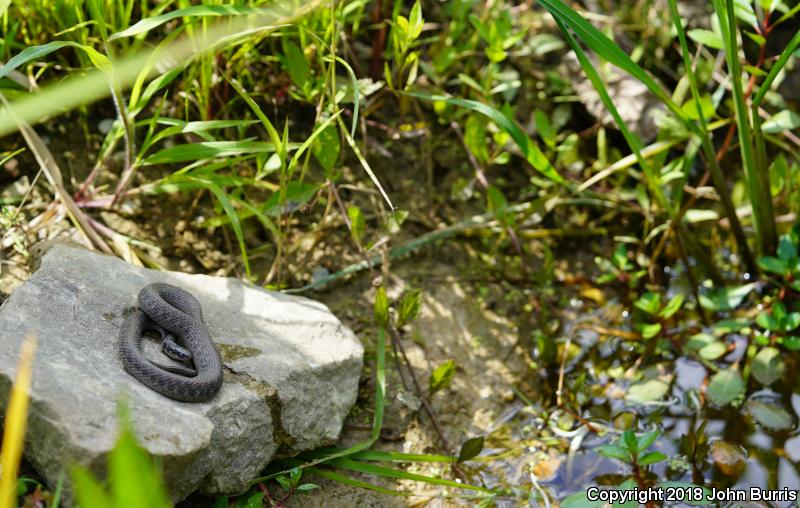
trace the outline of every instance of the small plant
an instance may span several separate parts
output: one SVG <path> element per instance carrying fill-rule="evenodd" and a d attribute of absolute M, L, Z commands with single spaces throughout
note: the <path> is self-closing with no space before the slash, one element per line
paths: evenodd
<path fill-rule="evenodd" d="M 639 299 L 634 302 L 634 306 L 639 312 L 637 316 L 637 323 L 635 327 L 641 334 L 643 338 L 648 339 L 652 338 L 660 334 L 663 329 L 663 323 L 679 311 L 684 301 L 684 296 L 681 294 L 676 295 L 667 302 L 662 304 L 662 294 L 655 292 L 646 292 Z"/>
<path fill-rule="evenodd" d="M 636 263 L 630 259 L 627 247 L 623 244 L 619 244 L 610 258 L 601 257 L 599 256 L 595 257 L 595 262 L 599 269 L 604 273 L 596 278 L 598 284 L 608 284 L 616 281 L 624 284 L 633 289 L 646 274 L 646 270 L 639 268 Z"/>
<path fill-rule="evenodd" d="M 793 351 L 800 350 L 800 337 L 793 333 L 800 325 L 800 312 L 792 311 L 788 311 L 785 305 L 781 302 L 777 302 L 772 305 L 771 312 L 761 312 L 756 319 L 756 323 L 761 327 L 775 335 L 775 341 L 780 344 Z M 768 344 L 770 339 L 763 335 L 757 335 L 757 343 L 764 345 Z"/>
<path fill-rule="evenodd" d="M 298 493 L 307 493 L 320 487 L 313 483 L 300 483 L 303 475 L 303 470 L 299 468 L 294 468 L 286 474 L 282 474 L 273 478 L 280 486 L 284 493 L 282 497 L 278 499 L 273 498 L 268 489 L 262 483 L 260 486 L 261 490 L 247 499 L 248 504 L 245 506 L 250 506 L 251 500 L 255 497 L 255 502 L 261 502 L 262 498 L 266 498 L 272 508 L 278 508 L 284 506 L 287 501 L 294 495 Z"/>
<path fill-rule="evenodd" d="M 632 467 L 634 476 L 639 476 L 643 467 L 650 465 L 666 460 L 667 456 L 663 453 L 658 451 L 648 451 L 651 445 L 661 436 L 661 432 L 656 430 L 638 436 L 631 430 L 626 430 L 620 437 L 617 444 L 608 444 L 599 446 L 597 450 L 601 455 L 627 463 Z"/>
<path fill-rule="evenodd" d="M 791 234 L 782 235 L 779 241 L 776 256 L 766 256 L 759 259 L 758 262 L 759 267 L 766 272 L 780 276 L 784 282 L 785 286 L 796 292 L 800 292 L 800 256 L 798 256 L 798 245 L 800 242 L 800 228 L 795 228 Z"/>

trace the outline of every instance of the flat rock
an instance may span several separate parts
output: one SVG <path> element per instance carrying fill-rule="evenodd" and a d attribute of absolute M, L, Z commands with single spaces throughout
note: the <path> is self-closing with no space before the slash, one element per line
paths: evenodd
<path fill-rule="evenodd" d="M 112 449 L 118 432 L 117 410 L 120 399 L 126 400 L 140 445 L 161 461 L 170 494 L 176 502 L 196 490 L 212 495 L 242 493 L 273 457 L 288 456 L 336 441 L 344 418 L 355 401 L 363 356 L 360 340 L 319 302 L 253 287 L 235 279 L 157 271 L 135 267 L 112 257 L 58 244 L 45 253 L 39 269 L 0 306 L 0 405 L 6 406 L 22 339 L 31 332 L 38 337 L 38 348 L 34 362 L 29 423 L 24 454 L 52 487 L 62 471 L 77 462 L 102 475 L 105 467 L 104 455 Z M 151 390 L 124 371 L 117 355 L 117 338 L 124 311 L 135 304 L 140 288 L 157 281 L 175 284 L 193 293 L 201 303 L 209 330 L 220 350 L 224 365 L 224 383 L 219 393 L 207 403 L 178 403 Z M 148 357 L 161 355 L 154 340 L 145 342 Z"/>

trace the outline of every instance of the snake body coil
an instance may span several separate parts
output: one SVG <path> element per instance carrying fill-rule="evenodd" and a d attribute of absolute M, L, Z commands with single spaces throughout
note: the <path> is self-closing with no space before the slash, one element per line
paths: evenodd
<path fill-rule="evenodd" d="M 120 331 L 119 352 L 124 368 L 137 379 L 152 389 L 170 398 L 190 402 L 206 401 L 213 397 L 221 386 L 223 373 L 220 354 L 210 336 L 203 319 L 201 305 L 192 295 L 179 287 L 162 283 L 153 283 L 143 288 L 138 295 L 139 308 L 131 310 L 126 316 Z M 142 351 L 143 333 L 147 330 L 157 330 L 165 340 L 171 340 L 173 334 L 182 346 L 171 345 L 172 349 L 187 352 L 195 368 L 159 364 L 146 358 Z"/>

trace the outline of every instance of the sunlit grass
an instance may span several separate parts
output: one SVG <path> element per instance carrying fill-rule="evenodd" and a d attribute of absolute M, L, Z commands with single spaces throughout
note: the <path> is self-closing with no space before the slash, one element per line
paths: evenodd
<path fill-rule="evenodd" d="M 2 445 L 0 452 L 0 498 L 0 508 L 12 508 L 16 506 L 16 481 L 22 455 L 27 424 L 29 397 L 28 393 L 31 383 L 32 365 L 37 343 L 36 336 L 28 335 L 22 343 L 15 381 L 12 387 L 3 423 L 4 427 Z"/>

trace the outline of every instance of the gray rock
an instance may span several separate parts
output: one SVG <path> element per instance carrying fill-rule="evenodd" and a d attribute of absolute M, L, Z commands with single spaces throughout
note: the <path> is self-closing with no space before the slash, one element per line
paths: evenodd
<path fill-rule="evenodd" d="M 45 253 L 40 268 L 0 306 L 0 405 L 6 405 L 21 343 L 27 333 L 35 333 L 40 341 L 34 362 L 26 456 L 52 486 L 62 470 L 77 462 L 103 475 L 105 454 L 114 446 L 118 426 L 117 411 L 119 399 L 126 399 L 140 445 L 162 461 L 166 485 L 175 501 L 198 489 L 208 494 L 241 493 L 274 456 L 287 456 L 336 441 L 344 418 L 355 401 L 364 350 L 356 337 L 321 303 L 249 286 L 235 279 L 154 271 L 132 266 L 118 259 L 58 244 Z M 220 349 L 225 367 L 222 390 L 208 403 L 177 403 L 151 390 L 124 371 L 116 355 L 118 330 L 125 309 L 135 304 L 139 289 L 154 281 L 170 282 L 188 290 L 200 300 L 209 329 Z M 145 341 L 148 356 L 160 354 L 154 341 Z M 158 361 L 170 361 L 162 354 Z"/>

